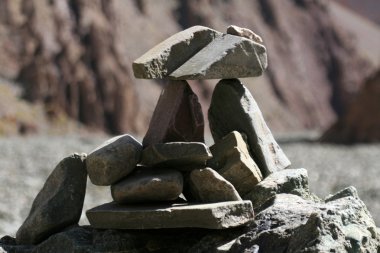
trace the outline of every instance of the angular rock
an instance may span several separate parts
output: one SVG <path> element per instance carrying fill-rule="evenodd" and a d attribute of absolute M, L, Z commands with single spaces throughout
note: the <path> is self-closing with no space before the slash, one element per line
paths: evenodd
<path fill-rule="evenodd" d="M 242 77 L 260 76 L 267 67 L 267 58 L 266 49 L 264 46 L 253 41 L 242 37 L 226 34 L 225 34 L 220 37 L 216 37 L 213 41 L 201 50 L 182 65 L 172 72 L 169 77 L 178 80 L 201 79 L 226 79 Z"/>
<path fill-rule="evenodd" d="M 265 202 L 273 197 L 277 194 L 284 193 L 297 195 L 302 197 L 306 199 L 312 199 L 313 197 L 310 193 L 308 183 L 308 175 L 306 169 L 301 168 L 299 169 L 286 169 L 281 171 L 275 172 L 267 177 L 253 188 L 249 193 L 242 197 L 247 200 L 251 200 L 253 205 L 254 209 L 260 208 Z"/>
<path fill-rule="evenodd" d="M 150 229 L 173 228 L 188 228 L 192 227 L 197 228 L 222 229 L 241 226 L 253 220 L 254 215 L 250 201 L 233 201 L 229 202 L 223 202 L 208 204 L 193 204 L 154 205 L 150 206 L 146 205 L 120 205 L 113 202 L 102 205 L 89 210 L 86 213 L 89 221 L 92 226 L 96 228 L 121 229 Z"/>
<path fill-rule="evenodd" d="M 190 193 L 194 200 L 199 201 L 205 203 L 220 202 L 229 201 L 240 201 L 242 200 L 239 194 L 231 183 L 226 180 L 218 173 L 212 169 L 207 167 L 202 169 L 196 169 L 192 170 L 189 176 L 189 180 L 188 185 Z M 187 196 L 185 197 L 189 200 Z"/>
<path fill-rule="evenodd" d="M 207 161 L 208 166 L 216 169 L 223 177 L 234 185 L 236 189 L 242 196 L 250 191 L 258 183 L 262 180 L 262 175 L 260 170 L 250 155 L 248 149 L 247 145 L 239 132 L 233 131 L 213 145 L 210 148 L 213 158 Z"/>
<path fill-rule="evenodd" d="M 259 43 L 263 43 L 263 41 L 261 37 L 253 32 L 252 30 L 233 25 L 229 25 L 231 26 L 227 27 L 227 34 L 229 34 L 244 37 L 248 39 L 252 40 Z"/>
<path fill-rule="evenodd" d="M 149 128 L 143 140 L 143 146 L 145 147 L 156 143 L 175 142 L 204 142 L 204 122 L 202 109 L 197 96 L 186 81 L 169 81 L 168 85 L 163 90 L 157 104 L 150 122 Z"/>
<path fill-rule="evenodd" d="M 68 226 L 75 224 L 79 221 L 81 214 L 86 190 L 87 174 L 85 166 L 85 155 L 74 154 L 62 160 L 48 177 L 43 187 L 34 200 L 29 215 L 17 232 L 16 237 L 17 244 L 37 244 L 51 235 L 63 229 Z"/>
<path fill-rule="evenodd" d="M 256 163 L 259 167 L 264 177 L 274 172 L 285 168 L 289 166 L 290 162 L 275 140 L 265 122 L 262 114 L 257 104 L 248 89 L 237 79 L 231 79 L 227 80 L 221 80 L 217 85 L 213 93 L 211 103 L 208 114 L 211 132 L 215 142 L 222 138 L 229 133 L 235 130 L 246 135 L 250 153 Z"/>
<path fill-rule="evenodd" d="M 159 44 L 134 61 L 132 66 L 135 77 L 148 79 L 159 78 L 163 78 L 167 76 L 217 37 L 219 37 L 223 34 L 212 29 L 202 26 L 194 26 L 175 34 Z"/>
<path fill-rule="evenodd" d="M 155 201 L 165 201 L 176 200 L 182 192 L 183 188 L 183 177 L 181 173 L 175 170 L 165 169 L 149 169 L 145 168 L 137 171 L 113 185 L 111 188 L 111 193 L 114 200 L 119 203 L 137 203 Z"/>
<path fill-rule="evenodd" d="M 168 143 L 162 143 L 156 144 L 149 146 L 143 150 L 141 164 L 148 167 L 163 167 L 179 169 L 179 170 L 184 169 L 193 168 L 197 166 L 205 166 L 206 161 L 212 157 L 211 153 L 209 149 L 204 143 L 196 142 L 172 142 Z"/>
<path fill-rule="evenodd" d="M 126 134 L 125 135 L 117 136 L 107 141 L 90 153 L 87 158 L 86 165 L 90 180 L 93 184 L 105 186 L 110 185 L 118 181 L 133 171 L 140 160 L 142 152 L 142 145 L 130 135 Z"/>

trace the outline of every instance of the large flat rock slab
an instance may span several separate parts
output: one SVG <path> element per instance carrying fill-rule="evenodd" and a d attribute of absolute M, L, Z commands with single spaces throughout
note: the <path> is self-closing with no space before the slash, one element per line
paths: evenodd
<path fill-rule="evenodd" d="M 241 226 L 253 220 L 254 216 L 251 201 L 232 201 L 230 202 L 223 202 L 208 204 L 182 204 L 160 205 L 121 205 L 114 202 L 108 203 L 91 209 L 86 212 L 87 217 L 91 225 L 96 228 L 107 229 L 150 229 L 173 228 L 192 228 L 223 229 Z"/>
<path fill-rule="evenodd" d="M 175 34 L 154 47 L 133 62 L 133 71 L 136 78 L 152 79 L 155 78 L 163 78 L 167 76 L 212 41 L 216 37 L 220 37 L 222 33 L 203 26 L 194 26 Z"/>
<path fill-rule="evenodd" d="M 163 90 L 159 98 L 149 125 L 149 128 L 143 140 L 143 146 L 145 147 L 156 143 L 175 142 L 204 142 L 204 119 L 201 106 L 196 95 L 192 90 L 189 84 L 185 81 L 170 81 Z"/>
<path fill-rule="evenodd" d="M 201 50 L 177 69 L 171 73 L 169 77 L 177 80 L 204 79 L 224 79 L 250 77 L 260 76 L 267 67 L 267 56 L 266 49 L 264 46 L 249 39 L 228 34 L 223 34 L 225 35 L 216 38 L 209 44 Z"/>

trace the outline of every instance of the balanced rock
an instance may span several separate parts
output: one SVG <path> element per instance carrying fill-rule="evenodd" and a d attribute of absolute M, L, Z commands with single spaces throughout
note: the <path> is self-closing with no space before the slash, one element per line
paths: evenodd
<path fill-rule="evenodd" d="M 85 155 L 74 154 L 64 159 L 60 162 L 49 176 L 42 189 L 35 198 L 28 216 L 22 225 L 18 230 L 16 236 L 16 240 L 18 244 L 37 244 L 51 235 L 71 225 L 75 224 L 79 221 L 82 211 L 86 188 L 87 176 L 85 165 Z"/>
<path fill-rule="evenodd" d="M 287 169 L 272 173 L 272 174 L 267 177 L 253 188 L 249 193 L 243 196 L 244 199 L 251 200 L 254 208 L 255 209 L 259 208 L 263 204 L 269 199 L 273 197 L 277 194 L 284 193 L 297 195 L 306 199 L 313 199 L 314 197 L 310 194 L 308 182 L 308 174 L 306 169 L 302 168 L 298 169 Z"/>
<path fill-rule="evenodd" d="M 211 132 L 216 143 L 219 140 L 229 133 L 235 130 L 246 135 L 250 153 L 260 169 L 264 177 L 274 172 L 285 168 L 289 166 L 290 162 L 275 140 L 265 122 L 262 114 L 257 104 L 249 90 L 237 79 L 229 79 L 227 80 L 222 80 L 217 84 L 212 96 L 211 104 L 208 113 Z"/>
<path fill-rule="evenodd" d="M 203 166 L 207 163 L 205 162 L 212 157 L 211 153 L 209 149 L 204 143 L 196 142 L 171 142 L 169 143 L 162 143 L 156 144 L 149 146 L 143 150 L 141 164 L 148 167 L 163 167 L 179 169 L 179 170 L 184 169 L 193 168 L 197 166 Z"/>
<path fill-rule="evenodd" d="M 86 212 L 89 222 L 93 227 L 103 229 L 149 229 L 172 228 L 188 228 L 192 227 L 214 229 L 222 229 L 241 226 L 253 220 L 254 214 L 250 201 L 233 201 L 229 202 L 223 202 L 208 204 L 187 204 L 155 205 L 150 206 L 145 204 L 140 206 L 136 205 L 121 205 L 113 202 L 96 207 Z"/>
<path fill-rule="evenodd" d="M 126 178 L 111 186 L 111 190 L 112 196 L 115 201 L 119 203 L 140 203 L 152 201 L 167 201 L 176 200 L 182 192 L 183 188 L 183 176 L 179 171 L 167 169 L 153 169 L 143 168 L 126 177 Z"/>
<path fill-rule="evenodd" d="M 212 29 L 202 26 L 194 26 L 175 34 L 148 51 L 142 56 L 134 61 L 132 66 L 135 77 L 148 79 L 159 78 L 163 78 L 167 76 L 180 66 L 217 37 L 219 37 L 223 34 Z"/>
<path fill-rule="evenodd" d="M 231 26 L 227 27 L 227 34 L 229 34 L 244 37 L 248 39 L 252 40 L 259 43 L 263 43 L 263 41 L 261 37 L 253 32 L 252 30 L 233 25 L 229 25 Z"/>
<path fill-rule="evenodd" d="M 202 169 L 196 169 L 192 170 L 189 176 L 189 180 L 188 185 L 192 197 L 197 201 L 205 203 L 219 202 L 230 201 L 237 201 L 242 200 L 239 194 L 231 183 L 226 180 L 218 173 L 214 170 L 207 167 Z"/>
<path fill-rule="evenodd" d="M 266 49 L 264 46 L 253 41 L 242 37 L 225 34 L 223 36 L 217 37 L 209 44 L 192 57 L 182 65 L 170 74 L 170 78 L 179 80 L 200 79 L 225 79 L 241 77 L 245 77 L 260 76 L 267 67 L 267 58 Z"/>
<path fill-rule="evenodd" d="M 204 122 L 202 109 L 197 96 L 191 89 L 189 85 L 186 81 L 169 81 L 168 85 L 163 90 L 157 104 L 150 122 L 149 128 L 143 140 L 143 146 L 145 147 L 156 143 L 175 142 L 204 142 Z"/>
<path fill-rule="evenodd" d="M 243 195 L 249 192 L 257 184 L 262 180 L 262 175 L 260 170 L 253 159 L 250 156 L 247 145 L 240 133 L 236 131 L 233 131 L 213 145 L 210 148 L 213 158 L 207 162 L 208 166 L 216 169 L 223 177 L 234 185 L 239 194 Z"/>
<path fill-rule="evenodd" d="M 90 153 L 87 158 L 86 165 L 91 182 L 96 185 L 110 185 L 118 181 L 133 171 L 140 161 L 142 150 L 142 145 L 130 135 L 127 134 L 115 137 L 107 141 Z"/>

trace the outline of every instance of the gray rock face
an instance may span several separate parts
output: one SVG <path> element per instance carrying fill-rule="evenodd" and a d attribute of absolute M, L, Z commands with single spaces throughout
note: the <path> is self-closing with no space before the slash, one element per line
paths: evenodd
<path fill-rule="evenodd" d="M 165 205 L 147 206 L 119 205 L 115 203 L 109 203 L 91 209 L 86 212 L 90 224 L 96 228 L 121 229 L 148 229 L 171 228 L 188 228 L 193 227 L 197 228 L 222 229 L 241 226 L 254 219 L 251 201 L 233 201 L 231 202 L 224 202 L 208 204 L 190 205 L 192 204 L 181 204 Z"/>
<path fill-rule="evenodd" d="M 248 89 L 237 79 L 231 79 L 227 80 L 221 80 L 217 85 L 213 93 L 211 103 L 208 114 L 212 136 L 216 142 L 232 131 L 237 131 L 246 135 L 250 153 L 260 169 L 264 177 L 274 172 L 285 168 L 289 166 L 290 162 L 275 140 L 265 122 L 262 114 L 257 104 Z"/>
<path fill-rule="evenodd" d="M 244 77 L 260 76 L 267 67 L 267 59 L 266 48 L 262 45 L 248 39 L 242 37 L 224 34 L 221 36 L 216 38 L 209 44 L 170 74 L 170 78 L 179 80 L 200 79 L 224 79 Z"/>
<path fill-rule="evenodd" d="M 156 201 L 168 201 L 177 199 L 182 192 L 183 188 L 183 177 L 181 173 L 175 170 L 163 169 L 151 169 L 143 168 L 145 169 L 140 169 L 122 180 L 111 186 L 111 193 L 114 200 L 119 203 L 134 203 Z"/>
<path fill-rule="evenodd" d="M 233 25 L 229 25 L 231 26 L 227 27 L 227 34 L 229 34 L 244 37 L 251 40 L 255 41 L 259 43 L 263 43 L 263 41 L 261 37 L 253 32 L 252 30 L 245 28 L 240 27 Z"/>
<path fill-rule="evenodd" d="M 141 164 L 148 167 L 165 167 L 179 169 L 179 170 L 188 168 L 192 169 L 198 166 L 203 166 L 207 163 L 205 162 L 212 157 L 211 153 L 209 149 L 205 144 L 198 142 L 172 142 L 170 143 L 162 143 L 151 145 L 144 149 L 142 157 Z"/>
<path fill-rule="evenodd" d="M 142 145 L 130 135 L 127 134 L 115 137 L 107 141 L 90 153 L 87 158 L 86 165 L 89 177 L 92 183 L 96 185 L 102 185 L 104 186 L 113 184 L 132 172 L 140 161 L 142 150 Z"/>
<path fill-rule="evenodd" d="M 202 26 L 194 26 L 175 34 L 148 51 L 142 56 L 134 61 L 132 66 L 135 77 L 148 79 L 159 78 L 163 78 L 167 76 L 184 63 L 213 40 L 213 39 L 222 35 L 221 33 L 209 28 Z"/>
<path fill-rule="evenodd" d="M 250 190 L 252 191 L 243 196 L 244 199 L 251 200 L 253 205 L 254 209 L 260 208 L 266 201 L 273 197 L 277 194 L 282 193 L 294 194 L 302 197 L 306 199 L 313 198 L 309 191 L 307 170 L 302 168 L 300 169 L 287 169 L 273 173 L 266 178 L 254 187 Z"/>
<path fill-rule="evenodd" d="M 81 214 L 86 190 L 87 174 L 85 167 L 85 155 L 75 154 L 64 159 L 60 162 L 49 176 L 41 190 L 36 197 L 32 205 L 30 212 L 28 216 L 22 225 L 18 230 L 16 236 L 16 240 L 18 244 L 35 244 L 40 242 L 52 234 L 58 232 L 68 226 L 75 224 L 79 221 Z"/>
<path fill-rule="evenodd" d="M 149 128 L 144 138 L 143 143 L 144 147 L 157 143 L 174 142 L 204 142 L 204 122 L 202 109 L 197 96 L 191 89 L 189 85 L 186 81 L 169 81 L 168 85 L 163 90 L 157 104 L 150 122 Z"/>
<path fill-rule="evenodd" d="M 192 197 L 197 201 L 205 203 L 219 202 L 230 201 L 240 201 L 242 200 L 239 194 L 231 183 L 226 180 L 214 170 L 206 167 L 207 168 L 192 170 L 189 176 L 189 186 Z"/>
<path fill-rule="evenodd" d="M 234 185 L 239 194 L 243 195 L 247 193 L 258 183 L 262 180 L 262 176 L 261 172 L 249 153 L 248 148 L 240 133 L 236 131 L 233 131 L 213 145 L 210 148 L 213 158 L 207 162 L 208 166 L 216 169 L 223 177 Z"/>

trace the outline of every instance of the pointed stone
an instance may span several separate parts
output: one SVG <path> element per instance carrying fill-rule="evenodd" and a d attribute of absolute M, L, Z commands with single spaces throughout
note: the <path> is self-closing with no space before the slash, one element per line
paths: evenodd
<path fill-rule="evenodd" d="M 212 136 L 216 142 L 232 131 L 238 131 L 246 135 L 250 153 L 256 163 L 265 177 L 274 172 L 285 168 L 289 166 L 290 162 L 280 147 L 275 140 L 270 131 L 257 104 L 249 90 L 237 79 L 229 79 L 227 80 L 221 80 L 217 85 L 214 90 L 208 114 Z"/>
<path fill-rule="evenodd" d="M 28 216 L 22 225 L 18 230 L 16 236 L 16 240 L 18 244 L 36 244 L 42 241 L 51 235 L 71 225 L 75 225 L 79 221 L 82 211 L 86 188 L 87 176 L 84 159 L 85 155 L 74 154 L 62 160 L 48 177 L 43 187 L 34 200 L 30 212 Z"/>
<path fill-rule="evenodd" d="M 260 76 L 267 67 L 267 58 L 266 49 L 264 46 L 253 41 L 242 37 L 226 34 L 222 36 L 215 38 L 211 43 L 201 50 L 182 65 L 170 74 L 170 78 L 179 80 L 202 79 L 224 79 L 244 77 Z"/>
<path fill-rule="evenodd" d="M 236 190 L 234 186 L 213 169 L 207 167 L 205 168 L 192 170 L 189 176 L 189 180 L 188 185 L 191 196 L 195 201 L 206 203 L 218 202 L 231 201 L 240 201 L 242 200 L 239 194 Z"/>
<path fill-rule="evenodd" d="M 179 170 L 184 169 L 192 168 L 199 166 L 205 166 L 207 160 L 212 157 L 211 153 L 209 149 L 204 143 L 196 142 L 173 142 L 169 143 L 162 143 L 151 145 L 144 149 L 142 157 L 141 164 L 148 167 L 157 167 L 174 168 Z"/>
<path fill-rule="evenodd" d="M 169 81 L 168 85 L 163 90 L 157 104 L 150 122 L 149 128 L 143 140 L 143 146 L 145 147 L 156 143 L 175 142 L 204 142 L 204 122 L 202 109 L 197 96 L 186 81 Z"/>
<path fill-rule="evenodd" d="M 111 186 L 111 193 L 114 200 L 119 203 L 139 203 L 155 201 L 169 201 L 176 200 L 182 192 L 183 188 L 183 176 L 179 171 L 167 169 L 153 169 L 143 168 L 126 177 L 126 178 Z"/>
<path fill-rule="evenodd" d="M 246 224 L 254 219 L 254 213 L 250 201 L 233 201 L 229 202 L 223 202 L 208 204 L 193 204 L 151 205 L 122 205 L 114 203 L 108 203 L 91 209 L 86 212 L 89 222 L 93 227 L 101 229 L 150 229 L 173 228 L 192 228 L 223 229 L 241 226 Z"/>
<path fill-rule="evenodd" d="M 159 78 L 163 78 L 167 76 L 212 41 L 215 37 L 219 37 L 223 34 L 212 29 L 202 26 L 194 26 L 175 34 L 159 44 L 134 61 L 132 66 L 135 77 L 148 79 Z"/>

